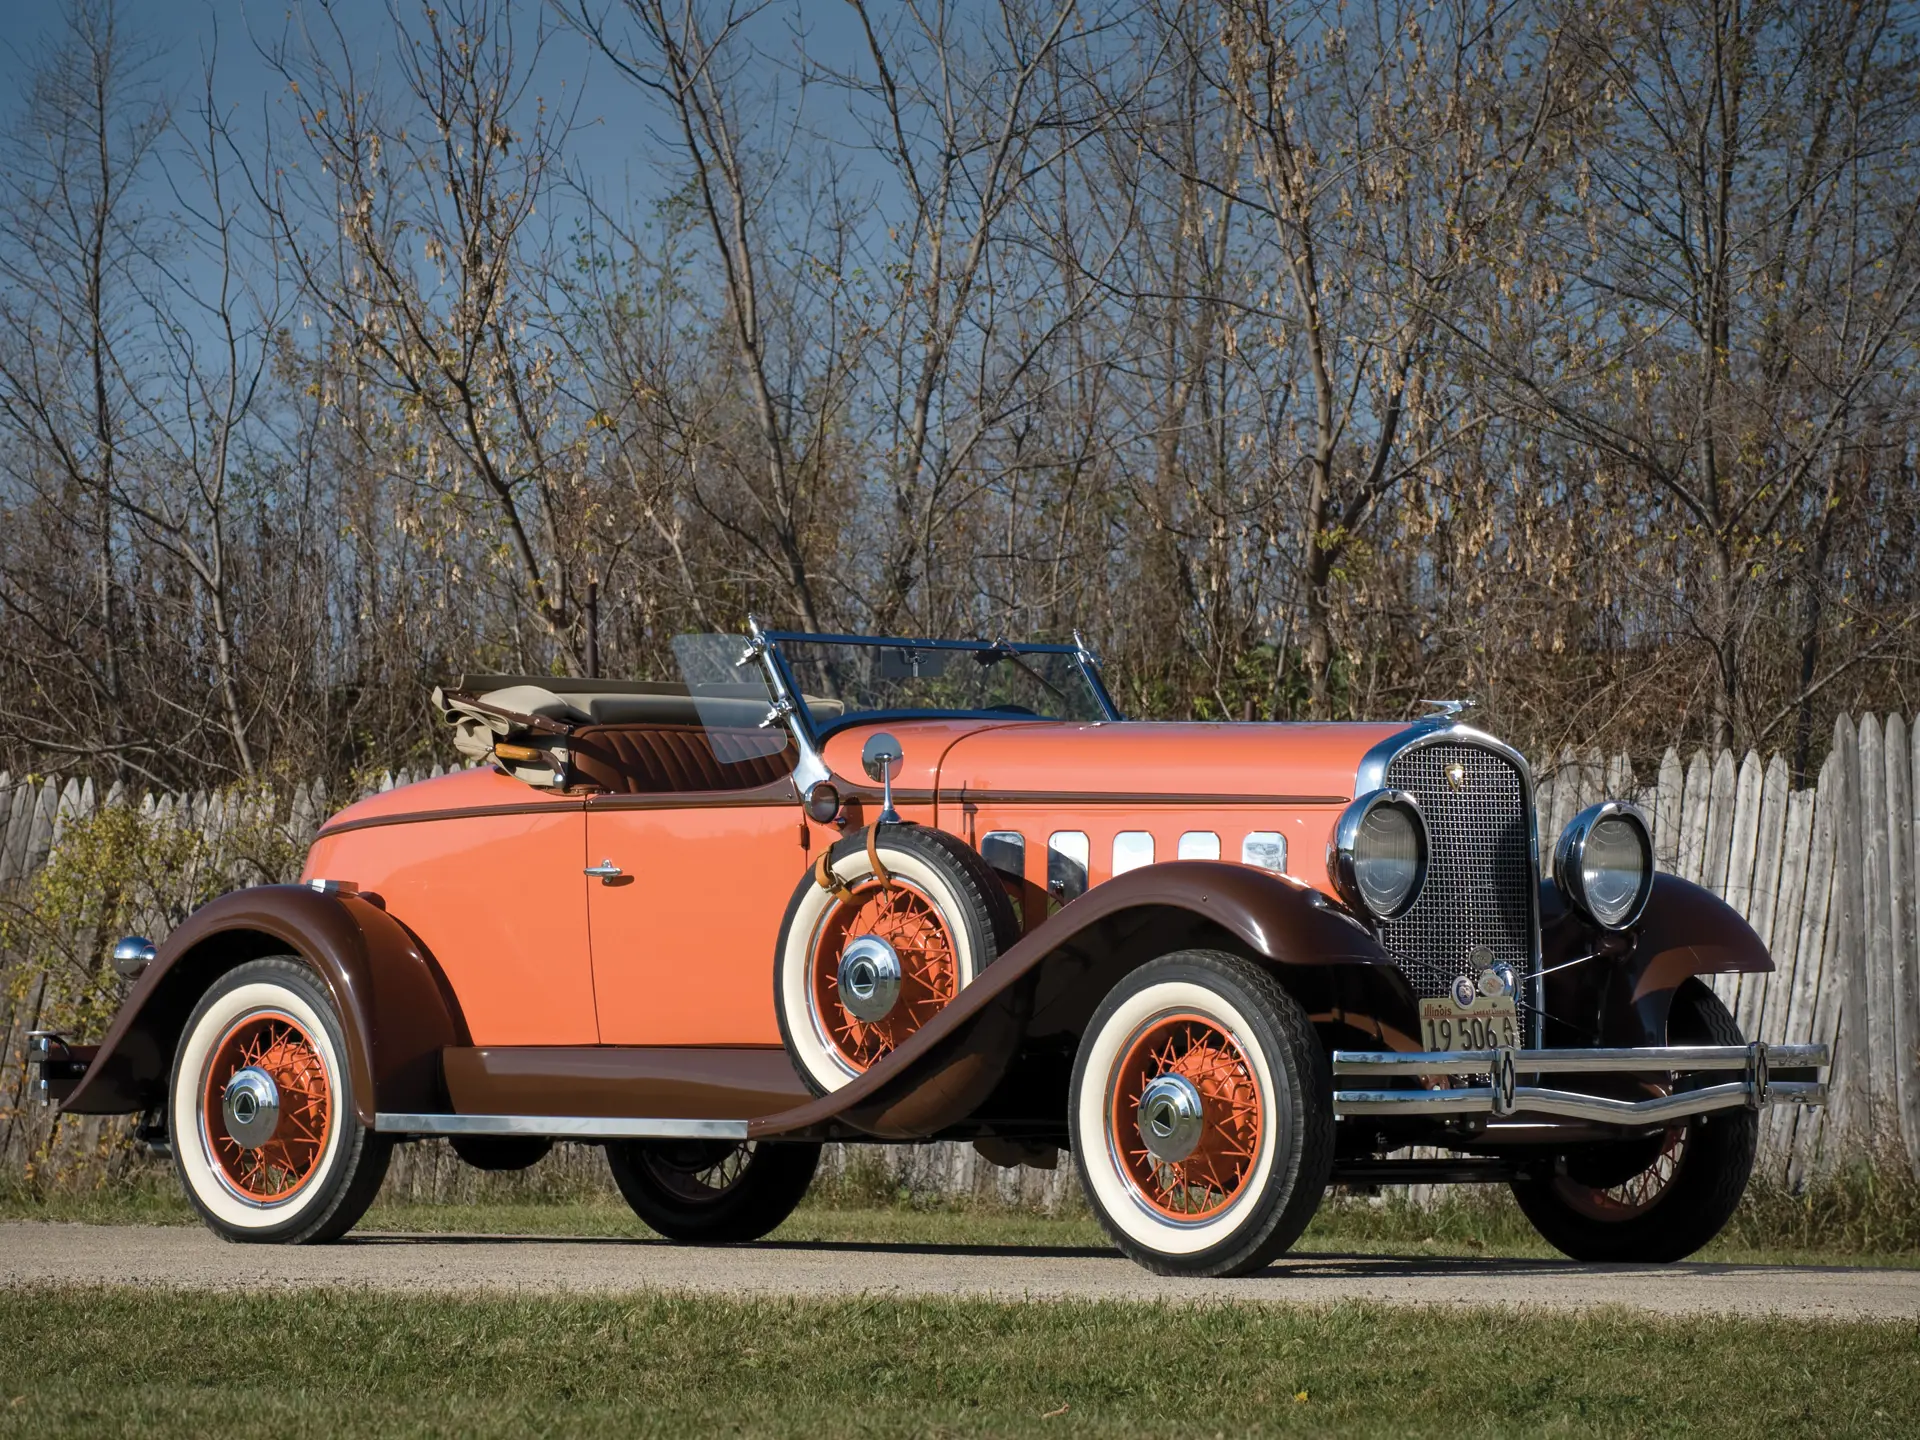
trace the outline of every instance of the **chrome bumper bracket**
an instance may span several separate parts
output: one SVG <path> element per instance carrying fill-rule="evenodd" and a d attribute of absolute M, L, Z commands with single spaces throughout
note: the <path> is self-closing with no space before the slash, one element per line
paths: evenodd
<path fill-rule="evenodd" d="M 1772 1045 L 1756 1042 L 1742 1046 L 1687 1046 L 1598 1049 L 1520 1049 L 1508 1047 L 1476 1051 L 1422 1052 L 1335 1051 L 1332 1058 L 1335 1118 L 1384 1115 L 1441 1116 L 1484 1114 L 1503 1119 L 1522 1114 L 1568 1118 L 1628 1126 L 1656 1124 L 1722 1110 L 1782 1104 L 1823 1104 L 1827 1089 L 1821 1080 L 1774 1080 L 1774 1070 L 1817 1069 L 1831 1063 L 1827 1045 Z M 1538 1084 L 1539 1078 L 1593 1073 L 1652 1077 L 1732 1072 L 1737 1078 L 1635 1101 Z M 1381 1089 L 1341 1088 L 1342 1079 L 1365 1077 L 1443 1077 L 1441 1085 Z M 1460 1075 L 1487 1075 L 1486 1085 L 1451 1085 L 1444 1081 Z M 1523 1074 L 1537 1083 L 1518 1083 Z"/>

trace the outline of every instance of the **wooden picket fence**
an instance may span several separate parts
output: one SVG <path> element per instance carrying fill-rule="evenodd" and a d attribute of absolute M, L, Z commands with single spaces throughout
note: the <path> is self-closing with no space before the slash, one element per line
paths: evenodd
<path fill-rule="evenodd" d="M 1920 796 L 1920 748 L 1903 716 L 1865 716 L 1836 722 L 1833 746 L 1812 789 L 1794 790 L 1782 758 L 1698 751 L 1684 764 L 1676 750 L 1667 751 L 1651 784 L 1638 783 L 1626 758 L 1566 755 L 1541 769 L 1538 819 L 1545 846 L 1583 806 L 1610 795 L 1636 798 L 1653 822 L 1657 865 L 1716 892 L 1748 920 L 1775 956 L 1772 974 L 1718 977 L 1714 984 L 1747 1035 L 1774 1043 L 1828 1043 L 1835 1052 L 1830 1103 L 1820 1109 L 1775 1108 L 1762 1129 L 1762 1165 L 1797 1190 L 1807 1178 L 1850 1158 L 1899 1159 L 1920 1176 L 1920 915 L 1916 915 L 1916 798 Z"/>
<path fill-rule="evenodd" d="M 1630 797 L 1644 808 L 1654 828 L 1657 865 L 1718 893 L 1752 925 L 1775 955 L 1774 973 L 1715 979 L 1744 1034 L 1776 1043 L 1826 1042 L 1835 1048 L 1830 1104 L 1823 1109 L 1776 1108 L 1764 1119 L 1761 1166 L 1774 1179 L 1794 1187 L 1855 1158 L 1904 1164 L 1920 1177 L 1920 803 L 1920 721 L 1870 716 L 1838 719 L 1831 751 L 1812 788 L 1794 789 L 1781 757 L 1667 750 L 1651 780 L 1636 776 L 1627 756 L 1567 753 L 1536 766 L 1538 823 L 1544 853 L 1577 810 L 1604 797 Z M 1000 1172 L 963 1144 L 884 1148 L 872 1157 L 834 1146 L 827 1169 L 878 1164 L 908 1192 L 988 1195 L 1053 1209 L 1072 1200 L 1071 1170 Z M 66 827 L 101 803 L 126 803 L 117 790 L 97 802 L 90 782 L 40 780 L 12 785 L 0 774 L 0 896 L 45 866 Z M 28 979 L 0 995 L 0 1033 L 6 1040 L 5 1090 L 0 1095 L 0 1176 L 49 1155 L 53 1140 L 47 1118 L 27 1102 L 24 1036 L 38 1021 L 38 992 Z M 332 807 L 318 782 L 286 796 L 269 816 L 258 812 L 263 800 L 212 793 L 140 797 L 142 809 L 219 834 L 246 824 L 274 824 L 297 854 Z M 409 1147 L 389 1187 L 414 1198 L 465 1199 L 481 1181 L 438 1146 Z M 55 1148 L 113 1173 L 128 1164 L 124 1121 L 65 1121 Z M 597 1157 L 579 1151 L 548 1164 L 602 1175 Z M 380 790 L 443 772 L 383 775 Z"/>

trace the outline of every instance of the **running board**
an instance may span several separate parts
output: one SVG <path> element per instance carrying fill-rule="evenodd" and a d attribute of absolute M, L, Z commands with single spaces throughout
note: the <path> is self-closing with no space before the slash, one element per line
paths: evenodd
<path fill-rule="evenodd" d="M 518 1137 L 584 1140 L 656 1139 L 746 1140 L 748 1121 L 740 1120 L 656 1118 L 377 1113 L 374 1130 L 395 1135 Z"/>

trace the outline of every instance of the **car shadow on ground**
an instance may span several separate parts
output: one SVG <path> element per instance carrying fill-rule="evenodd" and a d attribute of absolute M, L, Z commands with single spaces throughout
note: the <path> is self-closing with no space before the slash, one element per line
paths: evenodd
<path fill-rule="evenodd" d="M 1850 1274 L 1881 1269 L 1874 1266 L 1745 1264 L 1707 1261 L 1682 1262 L 1669 1265 L 1584 1263 L 1560 1258 L 1538 1257 L 1392 1255 L 1341 1252 L 1291 1252 L 1250 1278 L 1353 1279 L 1408 1279 L 1498 1275 L 1510 1277 L 1637 1273 L 1672 1276 L 1738 1275 L 1787 1270 L 1802 1274 Z M 937 1258 L 1101 1260 L 1128 1264 L 1119 1251 L 1106 1246 L 993 1245 L 774 1239 L 723 1248 L 772 1253 L 933 1257 Z M 615 1249 L 639 1247 L 661 1251 L 683 1249 L 696 1254 L 701 1247 L 683 1247 L 653 1236 L 569 1236 L 382 1232 L 351 1234 L 343 1244 L 373 1247 L 395 1245 L 443 1247 L 564 1245 Z"/>

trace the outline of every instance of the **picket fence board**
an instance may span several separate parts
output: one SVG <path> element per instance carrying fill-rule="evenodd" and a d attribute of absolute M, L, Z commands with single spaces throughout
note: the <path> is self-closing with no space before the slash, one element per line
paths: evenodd
<path fill-rule="evenodd" d="M 1780 870 L 1786 830 L 1789 789 L 1787 769 L 1778 756 L 1765 766 L 1750 752 L 1749 757 L 1759 775 L 1756 825 L 1750 842 L 1754 851 L 1750 867 L 1743 857 L 1732 868 L 1748 877 L 1747 919 L 1771 953 L 1774 915 L 1783 884 Z M 1769 997 L 1782 987 L 1778 968 L 1772 976 L 1765 972 L 1741 975 L 1735 1016 L 1744 1034 L 1762 1038 L 1772 1038 L 1765 1026 Z"/>
<path fill-rule="evenodd" d="M 1756 865 L 1763 769 L 1757 755 L 1750 750 L 1737 768 L 1726 874 L 1718 890 L 1731 906 L 1751 923 L 1753 906 L 1753 880 Z M 1747 996 L 1758 993 L 1758 982 L 1765 977 L 1752 977 L 1736 972 L 1721 977 L 1723 996 L 1737 1021 L 1751 1002 Z"/>
<path fill-rule="evenodd" d="M 1787 791 L 1778 868 L 1779 884 L 1771 915 L 1771 952 L 1777 967 L 1764 986 L 1764 1005 L 1756 1036 L 1771 1043 L 1785 1043 L 1792 1021 L 1792 1007 L 1802 984 L 1799 962 L 1799 937 L 1809 869 L 1814 791 Z M 1790 1147 L 1792 1129 L 1790 1119 L 1777 1107 L 1763 1114 L 1761 1138 L 1763 1162 L 1778 1171 L 1780 1159 Z"/>
<path fill-rule="evenodd" d="M 1837 1028 L 1842 991 L 1837 969 L 1825 966 L 1836 860 L 1837 816 L 1844 806 L 1841 756 L 1830 752 L 1817 779 L 1805 893 L 1795 958 L 1795 993 L 1786 1032 L 1788 1042 L 1837 1044 Z M 1827 1109 L 1801 1110 L 1797 1106 L 1788 1120 L 1789 1186 L 1801 1188 L 1819 1162 L 1822 1133 L 1827 1117 Z"/>
<path fill-rule="evenodd" d="M 1707 837 L 1702 860 L 1701 884 L 1722 896 L 1726 895 L 1732 843 L 1738 814 L 1737 807 L 1738 773 L 1732 751 L 1722 751 L 1714 762 L 1710 790 Z"/>
<path fill-rule="evenodd" d="M 1854 816 L 1861 838 L 1865 938 L 1868 1104 L 1867 1119 L 1875 1137 L 1885 1137 L 1898 1127 L 1897 1093 L 1894 1081 L 1894 1005 L 1889 840 L 1885 818 L 1888 810 L 1883 732 L 1877 716 L 1866 714 L 1857 723 L 1861 803 Z"/>
<path fill-rule="evenodd" d="M 1651 815 L 1653 826 L 1657 868 L 1670 873 L 1680 873 L 1681 815 L 1685 770 L 1677 750 L 1669 746 L 1664 753 L 1659 766 Z"/>
<path fill-rule="evenodd" d="M 1897 713 L 1886 717 L 1883 734 L 1887 807 L 1884 824 L 1888 839 L 1888 924 L 1890 943 L 1887 959 L 1891 996 L 1892 1083 L 1899 1135 L 1914 1174 L 1920 1177 L 1920 1069 L 1916 1068 L 1916 1044 L 1920 1044 L 1920 1014 L 1916 1014 L 1916 986 L 1920 981 L 1915 959 L 1915 939 L 1912 916 L 1913 828 L 1910 737 L 1904 719 Z"/>
<path fill-rule="evenodd" d="M 1913 1021 L 1907 1051 L 1908 1078 L 1916 1094 L 1920 1094 L 1920 713 L 1907 725 L 1907 744 L 1912 754 L 1908 768 L 1908 790 L 1907 826 L 1909 863 L 1907 870 L 1908 941 L 1907 970 L 1908 1019 Z M 1907 1156 L 1915 1175 L 1920 1175 L 1920 1145 L 1908 1136 Z"/>
<path fill-rule="evenodd" d="M 10 784 L 0 788 L 0 884 L 5 884 L 14 877 L 10 863 L 11 847 L 11 838 L 14 826 L 13 817 L 21 795 L 21 787 L 15 787 Z"/>
<path fill-rule="evenodd" d="M 1696 752 L 1687 765 L 1682 802 L 1682 830 L 1678 874 L 1694 883 L 1702 883 L 1707 840 L 1709 799 L 1712 782 L 1713 765 L 1706 752 L 1702 750 Z"/>

